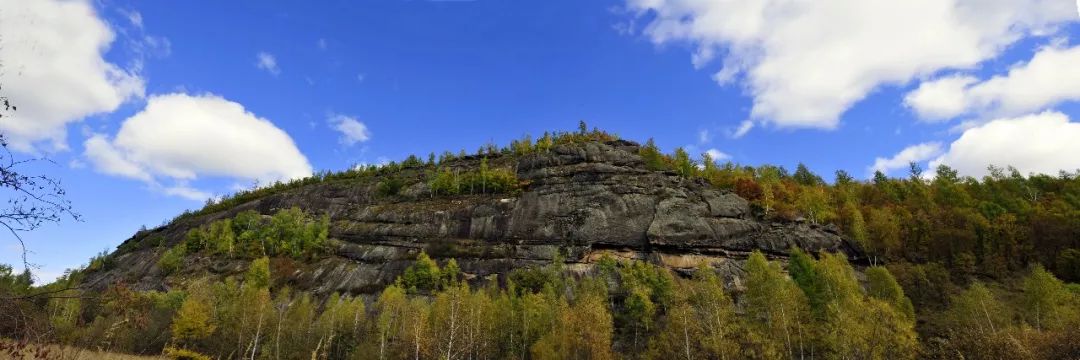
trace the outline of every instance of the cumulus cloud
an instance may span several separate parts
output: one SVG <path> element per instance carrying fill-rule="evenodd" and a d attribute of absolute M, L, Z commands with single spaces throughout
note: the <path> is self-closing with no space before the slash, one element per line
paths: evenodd
<path fill-rule="evenodd" d="M 834 0 L 806 1 L 773 0 L 627 0 L 627 8 L 637 14 L 634 20 L 647 19 L 643 32 L 656 44 L 688 43 L 695 47 L 691 60 L 695 66 L 704 67 L 721 57 L 723 66 L 713 77 L 720 84 L 740 80 L 753 100 L 751 119 L 783 127 L 831 129 L 837 126 L 840 115 L 881 85 L 900 84 L 947 69 L 973 68 L 983 61 L 997 56 L 1004 47 L 1027 36 L 1055 34 L 1059 25 L 1076 19 L 1076 4 L 1071 0 Z"/>
<path fill-rule="evenodd" d="M 356 118 L 343 115 L 332 115 L 328 120 L 332 127 L 342 135 L 340 139 L 341 143 L 345 145 L 350 146 L 369 140 L 372 135 L 364 123 L 360 122 Z"/>
<path fill-rule="evenodd" d="M 265 52 L 259 52 L 256 56 L 256 67 L 269 73 L 275 76 L 280 75 L 280 69 L 278 66 L 275 56 L 269 53 Z"/>
<path fill-rule="evenodd" d="M 709 155 L 714 161 L 723 161 L 731 159 L 731 156 L 715 148 L 709 148 L 705 153 Z"/>
<path fill-rule="evenodd" d="M 930 142 L 909 146 L 893 156 L 889 158 L 880 157 L 876 158 L 873 165 L 869 167 L 868 172 L 872 173 L 878 171 L 887 174 L 892 171 L 909 167 L 911 162 L 921 163 L 941 154 L 942 150 L 942 144 L 935 142 Z"/>
<path fill-rule="evenodd" d="M 1043 110 L 1062 102 L 1080 100 L 1080 45 L 1069 48 L 1058 46 L 1048 46 L 1037 51 L 1030 61 L 1013 66 L 1006 74 L 996 76 L 984 81 L 965 75 L 951 75 L 923 83 L 905 97 L 905 104 L 915 110 L 922 119 L 930 121 L 946 120 L 970 113 L 984 113 L 996 116 L 1013 116 Z"/>
<path fill-rule="evenodd" d="M 963 175 L 980 177 L 988 173 L 987 166 L 992 165 L 1001 167 L 1012 166 L 1024 174 L 1034 173 L 1057 174 L 1060 170 L 1073 171 L 1080 169 L 1080 127 L 1080 123 L 1070 121 L 1068 116 L 1060 112 L 1048 111 L 1040 113 L 1012 118 L 1000 118 L 967 130 L 956 140 L 950 144 L 949 148 L 945 153 L 931 161 L 929 165 L 933 168 L 943 164 L 953 168 Z"/>
<path fill-rule="evenodd" d="M 94 134 L 85 141 L 85 154 L 99 172 L 146 181 L 155 186 L 161 186 L 166 193 L 188 197 L 203 197 L 204 193 L 186 186 L 187 182 L 202 177 L 225 177 L 264 183 L 310 176 L 312 169 L 307 159 L 298 149 L 289 135 L 268 120 L 259 117 L 246 110 L 242 105 L 211 94 L 193 96 L 187 94 L 176 93 L 151 97 L 145 109 L 125 120 L 117 134 L 111 139 L 101 134 Z M 167 186 L 157 185 L 167 179 L 179 185 Z"/>
<path fill-rule="evenodd" d="M 66 126 L 91 115 L 112 112 L 124 102 L 144 95 L 144 80 L 135 72 L 106 61 L 103 56 L 115 39 L 115 34 L 106 22 L 101 19 L 89 1 L 67 1 L 45 0 L 34 1 L 0 0 L 0 60 L 0 82 L 3 92 L 19 109 L 13 115 L 0 118 L 0 132 L 4 133 L 13 149 L 30 153 L 39 149 L 35 146 L 45 141 L 52 150 L 67 149 Z"/>

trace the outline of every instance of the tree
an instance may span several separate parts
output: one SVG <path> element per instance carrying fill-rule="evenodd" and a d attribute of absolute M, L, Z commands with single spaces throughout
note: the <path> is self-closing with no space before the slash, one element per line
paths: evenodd
<path fill-rule="evenodd" d="M 216 325 L 212 321 L 211 316 L 213 309 L 210 305 L 210 301 L 208 292 L 203 285 L 197 285 L 189 289 L 189 293 L 175 315 L 172 326 L 172 334 L 175 341 L 189 346 L 194 345 L 207 338 L 216 331 Z"/>
<path fill-rule="evenodd" d="M 866 222 L 861 210 L 852 200 L 848 200 L 843 203 L 841 210 L 841 218 L 844 223 L 844 228 L 847 232 L 849 236 L 865 249 L 870 248 L 869 239 Z"/>
<path fill-rule="evenodd" d="M 17 159 L 10 150 L 6 138 L 0 133 L 0 187 L 7 189 L 10 195 L 7 207 L 0 209 L 0 225 L 7 229 L 18 242 L 20 246 L 24 268 L 30 269 L 30 264 L 27 258 L 27 247 L 19 233 L 32 231 L 47 223 L 58 223 L 66 217 L 79 222 L 82 216 L 74 211 L 70 201 L 66 199 L 66 192 L 58 179 L 44 175 L 34 175 L 23 172 L 25 167 L 38 162 L 52 162 L 44 158 Z M 6 109 L 15 109 L 6 98 L 0 98 L 0 104 Z"/>
<path fill-rule="evenodd" d="M 960 334 L 975 335 L 979 338 L 986 338 L 991 336 L 995 333 L 1008 327 L 1012 315 L 1008 308 L 995 297 L 984 284 L 975 280 L 970 287 L 959 294 L 951 297 L 950 306 L 943 319 L 947 329 Z"/>
<path fill-rule="evenodd" d="M 914 322 L 914 309 L 910 300 L 905 295 L 903 290 L 890 272 L 886 268 L 879 266 L 874 266 L 867 269 L 865 272 L 867 279 L 867 291 L 870 296 L 882 300 L 904 315 L 910 320 Z"/>
<path fill-rule="evenodd" d="M 788 265 L 788 271 L 793 280 L 804 293 L 813 312 L 816 317 L 820 318 L 824 316 L 825 306 L 827 299 L 826 289 L 821 277 L 817 274 L 816 263 L 814 259 L 797 247 L 791 249 L 791 252 Z"/>
<path fill-rule="evenodd" d="M 47 223 L 57 223 L 66 217 L 79 222 L 82 216 L 74 211 L 70 201 L 66 199 L 66 192 L 61 185 L 60 180 L 49 176 L 28 174 L 23 171 L 25 167 L 41 162 L 53 162 L 45 158 L 17 159 L 9 149 L 7 140 L 4 134 L 0 134 L 0 186 L 9 191 L 8 205 L 0 210 L 0 224 L 10 232 L 20 245 L 23 266 L 27 271 L 31 267 L 27 257 L 27 247 L 19 233 L 32 231 Z M 18 109 L 7 96 L 0 92 L 0 119 L 11 116 Z M 0 90 L 4 90 L 1 83 Z"/>
<path fill-rule="evenodd" d="M 678 280 L 674 297 L 658 330 L 651 337 L 646 358 L 654 359 L 730 359 L 736 357 L 739 349 L 735 336 L 740 332 L 735 323 L 734 309 L 730 299 L 723 290 L 723 285 L 713 269 L 703 263 L 695 272 L 692 280 Z"/>
<path fill-rule="evenodd" d="M 421 252 L 418 256 L 416 261 L 406 270 L 401 279 L 402 286 L 410 292 L 416 292 L 420 291 L 429 292 L 437 290 L 444 281 L 440 274 L 440 270 L 437 264 L 425 252 Z"/>
<path fill-rule="evenodd" d="M 715 161 L 708 151 L 701 154 L 702 172 L 706 178 L 710 178 L 717 170 L 717 165 Z"/>
<path fill-rule="evenodd" d="M 377 312 L 376 326 L 377 336 L 377 349 L 379 355 L 379 359 L 394 358 L 402 358 L 404 354 L 400 354 L 396 351 L 400 337 L 399 333 L 405 317 L 408 312 L 408 301 L 405 295 L 405 290 L 396 284 L 385 288 L 379 297 L 375 305 Z"/>
<path fill-rule="evenodd" d="M 821 177 L 815 174 L 811 171 L 804 164 L 800 162 L 797 166 L 795 173 L 793 174 L 792 179 L 797 183 L 804 186 L 814 186 L 819 185 L 824 183 Z"/>
<path fill-rule="evenodd" d="M 759 251 L 753 251 L 746 263 L 746 289 L 745 297 L 749 331 L 749 340 L 754 345 L 750 347 L 753 357 L 774 358 L 793 358 L 805 354 L 804 332 L 808 331 L 801 326 L 808 318 L 809 305 L 804 294 L 800 290 L 798 286 L 785 276 L 777 263 L 770 263 Z"/>
<path fill-rule="evenodd" d="M 898 220 L 888 208 L 875 208 L 870 210 L 866 226 L 869 239 L 868 244 L 868 250 L 877 255 L 887 258 L 900 248 L 900 240 L 901 231 L 900 224 Z"/>
<path fill-rule="evenodd" d="M 259 289 L 264 289 L 269 287 L 270 283 L 270 276 L 269 259 L 266 257 L 262 257 L 251 262 L 248 270 L 245 274 L 245 284 Z"/>
<path fill-rule="evenodd" d="M 1068 303 L 1072 295 L 1068 293 L 1063 283 L 1047 271 L 1041 265 L 1035 264 L 1032 268 L 1030 273 L 1023 281 L 1024 297 L 1024 303 L 1023 310 L 1028 323 L 1039 329 L 1055 329 L 1066 323 L 1068 319 L 1076 315 L 1076 309 L 1071 309 Z"/>
<path fill-rule="evenodd" d="M 681 147 L 676 149 L 674 154 L 675 168 L 679 175 L 687 178 L 692 177 L 695 173 L 696 168 L 688 153 Z"/>
<path fill-rule="evenodd" d="M 656 171 L 665 169 L 666 165 L 664 160 L 664 156 L 652 138 L 646 140 L 646 144 L 639 149 L 639 155 L 641 156 L 645 163 L 646 168 Z"/>
<path fill-rule="evenodd" d="M 602 285 L 585 281 L 577 286 L 577 297 L 572 305 L 563 300 L 560 304 L 558 314 L 551 330 L 533 345 L 531 351 L 534 359 L 583 359 L 600 360 L 613 359 L 612 347 L 613 321 L 607 305 L 607 294 Z"/>
<path fill-rule="evenodd" d="M 823 329 L 823 342 L 828 351 L 842 358 L 913 358 L 916 353 L 917 336 L 914 330 L 914 319 L 895 307 L 889 302 L 864 294 L 853 269 L 843 254 L 822 253 L 821 258 L 815 265 L 816 272 L 821 278 L 820 282 L 824 285 L 826 301 L 825 321 Z M 889 279 L 878 269 L 872 292 L 890 297 L 893 302 L 902 295 L 884 285 Z"/>
<path fill-rule="evenodd" d="M 1060 253 L 1056 260 L 1056 272 L 1063 280 L 1075 282 L 1080 282 L 1080 249 L 1070 248 Z"/>
<path fill-rule="evenodd" d="M 835 185 L 841 187 L 849 185 L 855 182 L 855 179 L 847 172 L 843 170 L 837 170 L 835 173 Z"/>
<path fill-rule="evenodd" d="M 796 201 L 797 205 L 804 215 L 808 217 L 811 223 L 816 223 L 830 220 L 835 217 L 830 208 L 825 188 L 821 186 L 814 185 L 802 189 Z"/>

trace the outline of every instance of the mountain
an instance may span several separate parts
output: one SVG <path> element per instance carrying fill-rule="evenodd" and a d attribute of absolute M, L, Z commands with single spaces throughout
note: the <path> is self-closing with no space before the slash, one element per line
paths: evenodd
<path fill-rule="evenodd" d="M 175 271 L 163 271 L 158 262 L 169 249 L 183 244 L 193 229 L 208 229 L 214 222 L 237 217 L 240 213 L 254 211 L 267 219 L 280 210 L 296 208 L 313 218 L 327 217 L 328 233 L 323 250 L 316 256 L 293 262 L 281 280 L 297 289 L 322 293 L 376 293 L 399 277 L 422 251 L 441 263 L 455 258 L 464 276 L 475 283 L 493 279 L 512 270 L 562 259 L 574 272 L 587 273 L 603 255 L 644 260 L 685 272 L 706 261 L 719 269 L 729 282 L 734 282 L 748 253 L 757 250 L 782 260 L 794 246 L 812 252 L 844 252 L 853 262 L 866 259 L 856 244 L 844 238 L 835 225 L 822 226 L 805 221 L 768 221 L 752 210 L 748 201 L 731 192 L 718 189 L 700 179 L 685 178 L 674 171 L 649 169 L 637 142 L 596 137 L 581 141 L 569 141 L 525 154 L 497 151 L 471 156 L 446 156 L 437 164 L 414 160 L 380 169 L 353 170 L 356 174 L 316 181 L 240 201 L 226 208 L 182 217 L 167 225 L 141 232 L 124 242 L 112 257 L 110 268 L 88 273 L 84 281 L 98 288 L 124 282 L 138 290 L 165 290 L 188 279 L 210 276 L 221 278 L 244 272 L 249 257 L 188 254 Z M 459 190 L 440 193 L 436 181 L 439 174 L 475 174 L 503 173 L 512 177 L 505 189 L 494 189 L 496 182 L 454 186 Z"/>

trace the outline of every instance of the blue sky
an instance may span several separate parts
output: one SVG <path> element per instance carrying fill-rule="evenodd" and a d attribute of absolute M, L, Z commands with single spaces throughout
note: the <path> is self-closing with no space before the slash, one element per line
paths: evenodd
<path fill-rule="evenodd" d="M 801 161 L 829 180 L 838 168 L 864 178 L 876 168 L 900 177 L 911 160 L 928 167 L 944 163 L 977 177 L 987 164 L 1014 165 L 1028 173 L 1080 168 L 1080 150 L 1072 139 L 1080 138 L 1080 25 L 1074 1 L 1003 1 L 974 10 L 966 0 L 911 1 L 902 6 L 880 1 L 830 0 L 833 10 L 795 6 L 776 16 L 784 1 L 603 0 L 599 1 L 341 1 L 310 5 L 265 1 L 189 1 L 181 3 L 122 1 L 2 0 L 0 4 L 17 9 L 0 15 L 4 46 L 3 91 L 20 105 L 19 115 L 0 124 L 20 156 L 46 155 L 57 163 L 31 169 L 61 178 L 84 222 L 65 221 L 25 235 L 45 281 L 103 249 L 112 249 L 142 225 L 152 227 L 213 197 L 255 184 L 324 169 L 340 170 L 358 163 L 375 163 L 446 150 L 473 150 L 490 140 L 501 145 L 523 135 L 575 128 L 579 120 L 637 141 L 653 137 L 666 151 L 682 145 L 697 154 L 711 149 L 738 163 L 794 165 Z M 19 263 L 17 244 L 7 237 L 0 241 L 0 263 Z"/>

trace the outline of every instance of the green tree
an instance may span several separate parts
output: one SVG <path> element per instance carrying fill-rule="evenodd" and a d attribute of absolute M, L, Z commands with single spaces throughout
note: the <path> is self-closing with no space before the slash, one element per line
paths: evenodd
<path fill-rule="evenodd" d="M 429 257 L 425 252 L 421 252 L 418 256 L 416 261 L 405 271 L 401 279 L 404 287 L 410 292 L 430 292 L 438 289 L 443 282 L 443 278 L 441 274 L 440 269 L 436 262 Z"/>
<path fill-rule="evenodd" d="M 681 147 L 675 149 L 674 157 L 675 169 L 680 176 L 688 178 L 694 176 L 696 172 L 696 167 L 686 150 Z"/>
<path fill-rule="evenodd" d="M 748 336 L 752 346 L 746 350 L 754 352 L 749 356 L 765 358 L 792 358 L 802 356 L 807 353 L 803 334 L 807 331 L 802 325 L 808 318 L 809 304 L 798 286 L 785 276 L 777 263 L 770 263 L 760 252 L 756 251 L 751 254 L 746 263 L 746 289 L 745 298 L 749 332 Z"/>
<path fill-rule="evenodd" d="M 1024 304 L 1023 308 L 1025 317 L 1029 323 L 1039 329 L 1056 329 L 1062 326 L 1076 314 L 1077 309 L 1070 307 L 1071 295 L 1066 289 L 1063 283 L 1047 271 L 1041 265 L 1035 264 L 1032 268 L 1030 273 L 1023 281 L 1024 299 Z"/>
<path fill-rule="evenodd" d="M 890 272 L 886 268 L 879 266 L 874 266 L 867 269 L 865 272 L 867 280 L 867 292 L 872 297 L 884 301 L 902 314 L 906 316 L 909 321 L 914 321 L 915 317 L 914 309 L 910 300 L 905 295 L 903 290 Z"/>
<path fill-rule="evenodd" d="M 176 314 L 171 328 L 173 339 L 179 343 L 190 346 L 197 344 L 214 333 L 216 326 L 212 321 L 211 315 L 213 311 L 210 305 L 209 295 L 203 285 L 196 285 L 189 288 L 189 292 Z"/>
<path fill-rule="evenodd" d="M 269 288 L 271 279 L 270 275 L 269 258 L 264 257 L 251 261 L 248 271 L 245 274 L 244 280 L 246 285 L 261 289 Z"/>
<path fill-rule="evenodd" d="M 169 249 L 163 253 L 156 264 L 163 274 L 168 275 L 176 272 L 182 267 L 184 259 L 186 255 L 186 247 L 181 244 Z"/>
<path fill-rule="evenodd" d="M 402 326 L 409 308 L 404 289 L 395 284 L 385 288 L 379 297 L 375 305 L 378 314 L 376 320 L 377 342 L 376 346 L 379 359 L 394 358 L 404 358 L 404 353 L 398 351 Z"/>
<path fill-rule="evenodd" d="M 663 154 L 657 146 L 651 137 L 639 150 L 639 155 L 641 156 L 645 163 L 646 168 L 656 171 L 659 170 L 663 170 L 667 168 Z"/>
<path fill-rule="evenodd" d="M 792 177 L 793 180 L 798 184 L 805 186 L 815 186 L 825 184 L 821 177 L 815 174 L 811 171 L 804 164 L 800 162 L 797 166 L 796 170 Z"/>

